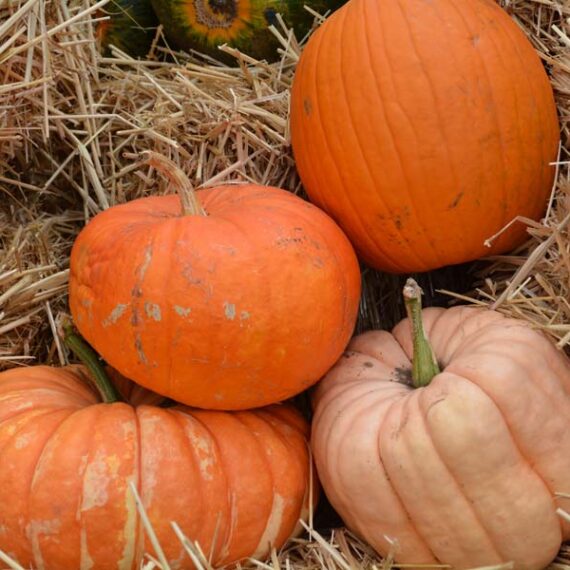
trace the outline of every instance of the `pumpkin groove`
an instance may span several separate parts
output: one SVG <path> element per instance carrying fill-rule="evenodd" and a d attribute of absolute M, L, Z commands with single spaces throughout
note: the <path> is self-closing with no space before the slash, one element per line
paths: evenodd
<path fill-rule="evenodd" d="M 310 103 L 311 112 L 315 107 L 317 112 L 316 129 L 323 129 L 321 141 L 327 152 L 322 159 L 327 160 L 329 155 L 333 155 L 337 152 L 332 150 L 330 146 L 334 138 L 327 136 L 326 127 L 330 122 L 321 120 L 323 113 L 323 106 L 327 101 L 326 92 L 320 96 L 316 97 L 314 103 Z M 356 222 L 362 230 L 366 229 L 363 222 L 357 216 L 359 209 L 353 201 L 350 193 L 339 196 L 341 202 L 340 207 L 346 210 L 348 205 L 348 210 L 354 214 Z M 328 172 L 336 172 L 341 184 L 345 184 L 346 180 L 336 161 L 333 160 L 328 163 Z M 318 77 L 318 68 L 314 67 L 313 73 L 308 72 L 308 76 L 314 78 L 314 87 L 317 94 L 324 83 L 320 81 Z M 319 160 L 318 148 L 309 144 L 306 150 L 308 156 L 312 157 L 311 162 Z M 325 211 L 331 211 L 332 209 L 329 204 L 326 194 L 320 197 L 322 206 Z M 366 231 L 362 231 L 363 239 L 368 240 L 373 247 L 377 247 L 377 244 Z M 350 124 L 349 120 L 344 119 L 340 121 L 346 125 Z M 320 44 L 317 43 L 315 49 L 318 53 Z M 338 152 L 342 152 L 342 148 L 338 148 Z M 354 131 L 354 126 L 352 125 L 352 131 Z M 308 100 L 305 100 L 305 106 Z M 316 35 L 312 37 L 320 37 Z"/>

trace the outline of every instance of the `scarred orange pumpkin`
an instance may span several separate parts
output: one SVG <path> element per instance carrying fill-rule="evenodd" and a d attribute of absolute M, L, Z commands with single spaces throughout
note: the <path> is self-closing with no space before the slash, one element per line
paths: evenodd
<path fill-rule="evenodd" d="M 282 401 L 315 383 L 338 358 L 352 335 L 359 305 L 360 273 L 356 256 L 346 236 L 332 220 L 318 208 L 284 190 L 249 184 L 197 190 L 192 212 L 183 215 L 178 195 L 147 197 L 107 209 L 87 224 L 74 243 L 70 265 L 70 308 L 79 331 L 112 367 L 141 385 L 186 404 L 211 409 L 245 409 Z M 164 171 L 182 186 L 181 173 L 169 164 Z"/>
<path fill-rule="evenodd" d="M 198 410 L 177 406 L 165 409 L 143 403 L 157 400 L 155 395 L 134 390 L 140 406 L 119 402 L 105 404 L 89 386 L 87 372 L 81 365 L 58 369 L 41 366 L 4 371 L 0 377 L 0 548 L 26 568 L 50 570 L 81 568 L 134 570 L 140 568 L 144 553 L 154 552 L 139 515 L 130 485 L 135 487 L 171 568 L 188 569 L 195 568 L 170 524 L 175 522 L 189 539 L 196 541 L 215 566 L 252 556 L 263 557 L 302 529 L 298 521 L 308 516 L 311 497 L 317 498 L 317 488 L 310 494 L 310 461 L 306 439 L 309 426 L 294 408 L 284 405 L 236 413 Z M 123 379 L 122 392 L 130 392 Z"/>
<path fill-rule="evenodd" d="M 552 88 L 538 56 L 520 29 L 493 0 L 351 0 L 328 19 L 309 40 L 296 70 L 291 97 L 291 139 L 299 173 L 311 200 L 330 214 L 343 228 L 363 260 L 379 269 L 399 273 L 425 271 L 509 250 L 526 238 L 524 223 L 515 223 L 487 248 L 484 243 L 518 215 L 538 219 L 544 210 L 552 186 L 559 134 Z"/>
<path fill-rule="evenodd" d="M 513 562 L 516 569 L 541 570 L 555 557 L 562 540 L 570 539 L 570 525 L 557 514 L 558 507 L 568 511 L 570 494 L 570 362 L 543 334 L 522 321 L 507 318 L 495 311 L 473 307 L 429 308 L 423 311 L 424 328 L 434 353 L 426 344 L 417 303 L 413 315 L 414 336 L 407 318 L 391 331 L 370 331 L 354 338 L 344 356 L 319 384 L 314 395 L 315 413 L 312 428 L 312 449 L 321 483 L 330 501 L 349 526 L 382 554 L 394 553 L 396 561 L 403 564 L 449 564 L 455 570 Z"/>

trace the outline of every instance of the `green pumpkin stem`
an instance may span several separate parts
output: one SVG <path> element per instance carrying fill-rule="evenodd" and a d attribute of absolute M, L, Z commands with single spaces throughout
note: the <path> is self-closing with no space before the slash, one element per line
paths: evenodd
<path fill-rule="evenodd" d="M 421 300 L 422 290 L 414 279 L 409 278 L 406 283 L 403 290 L 404 300 L 408 317 L 412 331 L 413 343 L 412 375 L 413 383 L 416 388 L 426 386 L 429 384 L 434 376 L 440 373 L 439 367 L 432 348 L 426 336 L 422 319 L 422 307 Z"/>
<path fill-rule="evenodd" d="M 207 214 L 199 202 L 192 184 L 184 172 L 172 161 L 163 155 L 153 151 L 144 151 L 140 154 L 146 156 L 146 162 L 169 180 L 169 181 L 175 188 L 181 200 L 182 216 L 197 215 L 207 216 Z"/>
<path fill-rule="evenodd" d="M 86 365 L 90 372 L 94 381 L 95 386 L 99 392 L 103 403 L 112 403 L 122 401 L 121 396 L 109 378 L 96 353 L 73 328 L 70 324 L 64 325 L 64 342 L 82 362 Z"/>

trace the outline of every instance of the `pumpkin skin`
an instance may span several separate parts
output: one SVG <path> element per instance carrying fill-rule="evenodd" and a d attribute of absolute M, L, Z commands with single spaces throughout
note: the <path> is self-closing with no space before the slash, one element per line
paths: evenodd
<path fill-rule="evenodd" d="M 148 54 L 159 22 L 153 10 L 150 0 L 112 0 L 101 12 L 111 17 L 107 20 L 99 21 L 96 28 L 96 35 L 100 50 L 106 55 L 110 55 L 110 45 L 114 45 L 129 55 L 136 57 L 143 57 Z"/>
<path fill-rule="evenodd" d="M 355 253 L 344 234 L 328 216 L 314 206 L 284 190 L 244 184 L 200 190 L 195 193 L 209 215 L 180 216 L 180 200 L 175 195 L 144 198 L 107 209 L 87 224 L 74 243 L 70 263 L 69 302 L 74 321 L 81 334 L 112 367 L 141 385 L 184 404 L 210 409 L 246 409 L 285 400 L 318 381 L 339 357 L 353 334 L 360 297 L 360 272 Z"/>
<path fill-rule="evenodd" d="M 257 59 L 276 60 L 278 56 L 277 48 L 281 45 L 268 29 L 268 25 L 275 25 L 279 28 L 276 16 L 279 12 L 287 24 L 294 29 L 297 38 L 301 39 L 311 28 L 314 18 L 304 7 L 304 3 L 323 15 L 327 10 L 335 10 L 347 0 L 311 0 L 307 2 L 296 0 L 153 0 L 154 9 L 164 27 L 166 35 L 182 49 L 193 50 L 210 55 L 218 60 L 235 63 L 235 59 L 219 50 L 218 46 L 227 44 Z"/>
<path fill-rule="evenodd" d="M 492 0 L 397 0 L 383 3 L 376 0 L 352 0 L 336 12 L 313 34 L 302 54 L 294 78 L 291 97 L 291 138 L 298 171 L 311 200 L 330 214 L 345 231 L 362 259 L 372 267 L 394 273 L 422 272 L 510 250 L 526 238 L 525 224 L 516 222 L 487 248 L 484 243 L 518 215 L 538 220 L 545 208 L 552 185 L 559 138 L 556 110 L 551 86 L 535 49 L 505 12 Z"/>
<path fill-rule="evenodd" d="M 252 555 L 264 557 L 272 543 L 278 548 L 291 535 L 298 532 L 298 518 L 306 518 L 309 508 L 310 459 L 306 440 L 308 425 L 293 407 L 281 406 L 236 413 L 194 410 L 181 406 L 165 409 L 147 405 L 135 407 L 125 403 L 103 404 L 85 382 L 85 368 L 77 366 L 60 369 L 41 366 L 5 371 L 0 374 L 0 501 L 0 548 L 25 566 L 48 570 L 66 568 L 139 569 L 144 552 L 153 553 L 139 516 L 129 484 L 134 482 L 153 527 L 172 568 L 187 569 L 194 568 L 170 526 L 176 521 L 188 538 L 198 541 L 206 556 L 213 549 L 212 564 L 220 565 Z"/>
<path fill-rule="evenodd" d="M 457 570 L 514 561 L 516 569 L 543 569 L 555 556 L 563 539 L 570 538 L 570 526 L 556 515 L 556 507 L 569 508 L 569 500 L 554 497 L 554 493 L 570 491 L 570 367 L 567 359 L 543 335 L 524 324 L 489 310 L 456 307 L 451 309 L 428 308 L 422 312 L 426 331 L 442 370 L 426 388 L 413 389 L 406 384 L 411 366 L 412 342 L 407 318 L 390 332 L 372 331 L 355 337 L 345 355 L 316 388 L 313 401 L 315 412 L 312 428 L 312 451 L 322 487 L 345 523 L 385 556 L 391 548 L 385 536 L 397 542 L 396 561 L 407 564 L 449 564 Z"/>

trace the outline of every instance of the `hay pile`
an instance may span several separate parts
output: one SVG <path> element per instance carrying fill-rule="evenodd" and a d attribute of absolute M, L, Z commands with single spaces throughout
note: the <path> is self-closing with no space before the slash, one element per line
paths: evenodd
<path fill-rule="evenodd" d="M 0 260 L 0 358 L 4 367 L 27 361 L 62 362 L 65 356 L 57 353 L 48 324 L 65 308 L 68 254 L 74 236 L 87 219 L 108 206 L 140 196 L 163 191 L 163 183 L 147 168 L 142 168 L 139 152 L 150 148 L 179 162 L 196 186 L 236 180 L 250 180 L 296 190 L 299 185 L 289 150 L 287 126 L 288 93 L 299 46 L 291 41 L 280 65 L 252 64 L 245 56 L 237 55 L 242 67 L 204 66 L 204 61 L 158 47 L 153 57 L 143 63 L 115 50 L 116 57 L 102 59 L 97 52 L 94 34 L 94 14 L 106 1 L 101 1 L 89 8 L 82 2 L 47 2 L 38 1 L 0 3 L 0 76 L 0 189 L 4 197 L 0 206 L 0 237 L 3 251 Z"/>
<path fill-rule="evenodd" d="M 300 49 L 298 41 L 284 28 L 275 31 L 283 45 L 281 62 L 268 65 L 226 48 L 237 59 L 237 67 L 224 66 L 197 54 L 189 55 L 172 51 L 158 29 L 156 42 L 147 61 L 134 60 L 115 48 L 111 57 L 100 57 L 95 40 L 94 27 L 107 0 L 0 0 L 0 369 L 35 363 L 64 364 L 68 356 L 57 339 L 56 322 L 67 313 L 66 294 L 69 252 L 75 235 L 90 217 L 107 207 L 133 198 L 165 191 L 163 180 L 141 162 L 140 152 L 151 148 L 178 162 L 196 186 L 248 180 L 302 192 L 290 152 L 288 128 L 289 89 Z M 566 0 L 507 0 L 503 5 L 527 33 L 547 64 L 557 96 L 562 134 L 556 186 L 544 222 L 529 227 L 529 242 L 511 255 L 496 257 L 489 261 L 415 276 L 428 294 L 429 304 L 444 304 L 457 299 L 496 307 L 508 314 L 531 321 L 554 337 L 561 348 L 570 345 L 570 3 Z M 265 567 L 336 568 L 381 567 L 386 564 L 344 529 L 324 540 L 319 534 L 295 542 Z M 366 270 L 359 330 L 391 326 L 404 315 L 399 293 L 404 279 Z M 563 550 L 558 564 L 570 568 L 570 553 Z"/>

